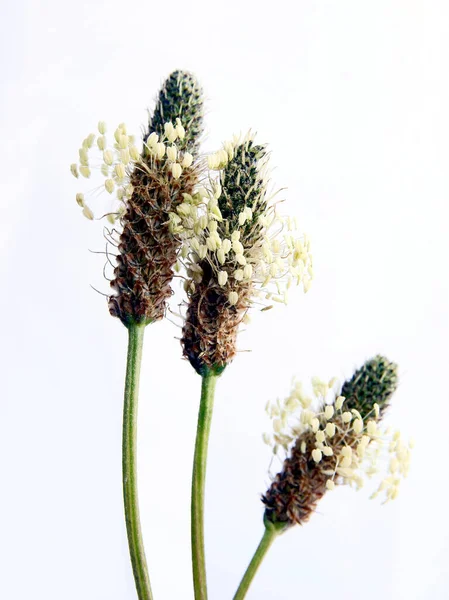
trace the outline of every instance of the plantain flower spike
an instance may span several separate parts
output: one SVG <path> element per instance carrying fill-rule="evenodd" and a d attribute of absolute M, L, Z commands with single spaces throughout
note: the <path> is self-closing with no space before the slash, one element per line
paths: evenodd
<path fill-rule="evenodd" d="M 412 443 L 403 440 L 399 431 L 392 431 L 383 426 L 382 419 L 385 410 L 397 386 L 397 366 L 382 356 L 376 356 L 364 364 L 342 388 L 340 396 L 334 392 L 335 380 L 327 383 L 316 378 L 312 380 L 313 392 L 319 406 L 316 411 L 312 409 L 314 398 L 306 394 L 301 383 L 295 383 L 289 397 L 282 403 L 278 401 L 267 406 L 267 412 L 273 420 L 273 435 L 264 434 L 265 443 L 273 444 L 273 450 L 276 454 L 281 446 L 287 454 L 282 469 L 274 478 L 270 487 L 262 499 L 265 506 L 264 520 L 267 527 L 274 527 L 281 531 L 293 525 L 306 523 L 315 510 L 318 502 L 327 491 L 332 490 L 338 485 L 347 484 L 359 490 L 363 485 L 365 476 L 371 477 L 377 474 L 382 464 L 386 470 L 372 498 L 382 494 L 386 502 L 397 497 L 400 480 L 408 474 Z M 333 398 L 331 402 L 326 402 L 330 394 Z"/>
<path fill-rule="evenodd" d="M 109 146 L 106 134 L 107 128 L 104 122 L 98 122 L 98 134 L 91 133 L 84 141 L 79 151 L 79 162 L 71 165 L 70 170 L 75 177 L 91 178 L 94 163 L 89 156 L 95 146 L 101 157 L 99 170 L 103 179 L 102 187 L 108 194 L 115 195 L 114 206 L 106 216 L 111 225 L 118 223 L 119 233 L 115 228 L 108 232 L 109 241 L 117 246 L 118 254 L 111 284 L 114 293 L 109 297 L 109 312 L 120 319 L 125 326 L 135 323 L 147 324 L 161 319 L 165 314 L 167 300 L 172 295 L 171 284 L 182 241 L 173 229 L 168 215 L 184 202 L 184 194 L 192 194 L 200 176 L 201 169 L 196 158 L 203 128 L 203 97 L 201 89 L 193 74 L 176 70 L 167 78 L 159 94 L 140 148 L 134 136 L 129 135 L 125 124 L 121 123 L 115 130 Z M 94 219 L 94 213 L 86 202 L 84 194 L 77 193 L 76 200 L 87 218 Z"/>
<path fill-rule="evenodd" d="M 294 283 L 303 286 L 307 292 L 313 275 L 308 239 L 294 237 L 294 220 L 278 216 L 276 205 L 268 195 L 266 174 L 268 158 L 265 146 L 256 144 L 252 135 L 248 134 L 244 139 L 235 138 L 224 145 L 222 149 L 208 157 L 208 167 L 214 174 L 205 187 L 196 190 L 194 195 L 185 195 L 185 200 L 171 215 L 173 230 L 185 238 L 183 254 L 187 271 L 185 286 L 188 297 L 188 305 L 182 340 L 184 355 L 199 374 L 204 375 L 208 370 L 219 374 L 235 357 L 237 333 L 240 323 L 246 319 L 248 310 L 257 298 L 261 304 L 286 303 L 288 288 Z"/>

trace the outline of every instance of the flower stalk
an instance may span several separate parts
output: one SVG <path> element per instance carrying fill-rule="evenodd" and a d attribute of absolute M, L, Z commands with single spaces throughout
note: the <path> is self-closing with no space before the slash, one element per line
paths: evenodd
<path fill-rule="evenodd" d="M 207 600 L 207 586 L 204 539 L 204 506 L 206 473 L 208 444 L 212 418 L 216 381 L 219 376 L 214 370 L 207 370 L 202 377 L 201 397 L 198 418 L 197 431 L 194 456 L 192 480 L 191 511 L 191 529 L 192 565 L 195 600 Z"/>
<path fill-rule="evenodd" d="M 274 525 L 266 521 L 265 526 L 265 530 L 261 540 L 252 558 L 242 579 L 233 600 L 242 600 L 244 599 L 255 576 L 260 566 L 268 551 L 281 531 Z"/>
<path fill-rule="evenodd" d="M 145 324 L 132 324 L 127 328 L 129 336 L 125 387 L 123 421 L 122 461 L 123 488 L 125 516 L 130 556 L 133 570 L 136 588 L 139 600 L 153 600 L 142 537 L 138 500 L 137 483 L 137 415 L 140 372 Z"/>

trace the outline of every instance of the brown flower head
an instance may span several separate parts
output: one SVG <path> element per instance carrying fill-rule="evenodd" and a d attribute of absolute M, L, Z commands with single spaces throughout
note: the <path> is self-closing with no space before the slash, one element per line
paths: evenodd
<path fill-rule="evenodd" d="M 313 382 L 314 394 L 318 401 L 318 410 L 312 410 L 312 399 L 305 394 L 300 383 L 295 385 L 290 395 L 283 404 L 279 402 L 268 406 L 268 412 L 274 419 L 274 451 L 282 447 L 288 452 L 282 468 L 261 500 L 265 505 L 265 520 L 281 528 L 305 523 L 315 511 L 318 502 L 328 490 L 333 490 L 336 485 L 348 484 L 358 489 L 364 484 L 363 474 L 371 476 L 378 472 L 382 453 L 388 453 L 388 472 L 372 496 L 384 492 L 387 501 L 396 497 L 400 480 L 409 471 L 410 449 L 402 440 L 399 431 L 393 433 L 382 426 L 383 410 L 397 386 L 397 366 L 382 356 L 378 356 L 364 364 L 343 387 L 351 395 L 335 397 L 333 380 L 329 385 L 315 378 Z M 326 403 L 327 394 L 333 395 L 332 403 Z M 265 436 L 266 442 L 271 443 L 271 436 Z"/>
<path fill-rule="evenodd" d="M 249 135 L 244 139 L 226 143 L 220 151 L 210 156 L 208 160 L 209 168 L 217 173 L 206 188 L 201 188 L 191 197 L 186 196 L 184 202 L 172 216 L 172 229 L 185 238 L 184 252 L 188 278 L 185 286 L 188 296 L 188 305 L 182 340 L 184 354 L 198 373 L 203 374 L 209 370 L 221 372 L 235 357 L 238 328 L 255 299 L 285 303 L 287 299 L 287 291 L 292 283 L 301 284 L 307 292 L 312 275 L 311 259 L 308 239 L 296 239 L 291 232 L 294 227 L 293 220 L 281 218 L 268 194 L 266 177 L 267 153 L 264 146 L 255 144 L 253 136 Z"/>
<path fill-rule="evenodd" d="M 100 122 L 98 126 L 99 135 L 91 134 L 85 139 L 79 153 L 80 163 L 71 166 L 72 174 L 90 177 L 89 152 L 95 142 L 102 153 L 101 172 L 104 178 L 104 188 L 111 194 L 115 192 L 120 206 L 106 215 L 111 224 L 118 223 L 119 228 L 108 231 L 109 241 L 117 246 L 118 254 L 111 284 L 114 292 L 109 299 L 109 308 L 112 315 L 117 317 L 127 326 L 132 323 L 149 323 L 161 319 L 165 313 L 167 300 L 172 294 L 171 285 L 174 267 L 177 261 L 181 240 L 171 227 L 169 215 L 183 202 L 184 194 L 192 194 L 200 173 L 200 167 L 195 159 L 202 130 L 203 106 L 201 89 L 191 73 L 176 71 L 170 75 L 160 91 L 155 110 L 143 139 L 143 149 L 138 149 L 133 136 L 129 136 L 125 124 L 119 125 L 114 133 L 113 147 L 107 148 L 105 123 Z M 77 201 L 87 218 L 94 219 L 94 214 L 85 202 L 83 194 L 77 194 Z"/>

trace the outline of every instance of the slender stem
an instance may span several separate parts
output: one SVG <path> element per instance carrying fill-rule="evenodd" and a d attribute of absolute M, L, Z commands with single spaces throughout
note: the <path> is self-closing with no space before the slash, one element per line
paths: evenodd
<path fill-rule="evenodd" d="M 242 600 L 244 599 L 253 579 L 259 568 L 268 550 L 279 533 L 274 527 L 267 527 L 257 549 L 242 579 L 234 598 L 234 600 Z"/>
<path fill-rule="evenodd" d="M 153 600 L 143 544 L 138 503 L 137 484 L 137 466 L 136 462 L 137 448 L 137 409 L 141 360 L 145 325 L 133 324 L 128 327 L 129 332 L 123 419 L 123 436 L 122 459 L 124 506 L 129 548 L 136 588 L 139 600 Z"/>
<path fill-rule="evenodd" d="M 210 370 L 202 379 L 201 398 L 199 410 L 192 479 L 191 516 L 191 534 L 193 579 L 195 596 L 195 600 L 207 600 L 207 587 L 204 542 L 204 498 L 208 442 L 212 417 L 215 385 L 218 376 Z"/>

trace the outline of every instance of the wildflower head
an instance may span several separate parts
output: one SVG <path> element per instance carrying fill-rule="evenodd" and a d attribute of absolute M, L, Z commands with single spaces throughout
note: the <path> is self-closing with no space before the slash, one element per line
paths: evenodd
<path fill-rule="evenodd" d="M 392 431 L 383 426 L 381 406 L 385 406 L 385 397 L 390 398 L 397 385 L 396 366 L 385 358 L 379 356 L 364 365 L 351 380 L 343 385 L 343 389 L 349 389 L 349 385 L 360 371 L 364 370 L 366 377 L 358 379 L 358 391 L 366 400 L 362 406 L 362 412 L 352 406 L 356 397 L 337 395 L 334 390 L 334 381 L 329 385 L 316 379 L 313 383 L 314 396 L 318 403 L 317 409 L 312 409 L 314 398 L 306 395 L 300 383 L 295 385 L 289 397 L 283 402 L 268 405 L 268 411 L 273 420 L 274 437 L 265 435 L 265 442 L 274 444 L 274 452 L 282 447 L 287 454 L 282 470 L 275 476 L 270 487 L 262 499 L 265 506 L 265 521 L 282 528 L 305 523 L 313 513 L 319 500 L 328 490 L 332 490 L 338 485 L 347 484 L 358 489 L 362 487 L 365 476 L 371 477 L 377 474 L 382 463 L 386 464 L 387 470 L 372 497 L 383 493 L 386 501 L 396 498 L 400 481 L 409 471 L 410 448 L 403 440 L 399 431 Z M 385 388 L 378 387 L 378 378 L 394 378 L 394 382 Z M 374 371 L 370 366 L 375 360 L 378 366 Z M 329 395 L 333 398 L 330 404 L 326 402 Z M 369 390 L 377 390 L 369 397 Z"/>
<path fill-rule="evenodd" d="M 155 112 L 150 122 L 150 133 L 146 133 L 140 146 L 134 136 L 129 135 L 123 122 L 116 128 L 109 143 L 106 136 L 106 123 L 98 123 L 98 133 L 86 137 L 79 151 L 79 164 L 71 164 L 71 172 L 76 177 L 90 178 L 94 171 L 95 160 L 90 156 L 96 149 L 100 156 L 101 189 L 114 196 L 114 206 L 105 215 L 111 227 L 105 227 L 107 240 L 118 249 L 111 287 L 114 291 L 109 300 L 109 308 L 112 315 L 118 317 L 127 326 L 132 323 L 148 323 L 161 319 L 165 313 L 167 299 L 172 295 L 171 283 L 180 248 L 180 238 L 172 229 L 169 214 L 183 202 L 184 194 L 192 194 L 201 170 L 192 153 L 197 147 L 202 121 L 202 102 L 199 88 L 192 75 L 177 72 L 170 76 L 161 90 Z M 82 193 L 78 193 L 76 199 L 88 219 L 93 220 L 95 215 Z M 182 123 L 192 124 L 194 131 L 189 131 Z M 182 114 L 182 108 L 186 107 L 186 118 Z M 166 120 L 161 125 L 162 114 Z"/>
<path fill-rule="evenodd" d="M 295 227 L 292 219 L 282 218 L 277 212 L 277 207 L 268 194 L 266 177 L 267 153 L 264 146 L 255 144 L 253 137 L 249 135 L 242 140 L 236 138 L 208 158 L 208 167 L 217 174 L 206 188 L 202 188 L 193 196 L 186 196 L 184 202 L 172 216 L 173 227 L 185 239 L 184 254 L 188 278 L 185 285 L 188 296 L 188 306 L 182 341 L 184 353 L 199 374 L 206 369 L 223 370 L 236 354 L 236 340 L 238 328 L 256 298 L 262 303 L 287 302 L 288 288 L 294 283 L 302 285 L 307 292 L 313 274 L 308 238 L 295 238 L 292 232 Z"/>

